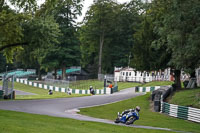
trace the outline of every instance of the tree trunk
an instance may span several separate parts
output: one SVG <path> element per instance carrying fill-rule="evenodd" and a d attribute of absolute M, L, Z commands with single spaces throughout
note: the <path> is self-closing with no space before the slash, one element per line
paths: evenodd
<path fill-rule="evenodd" d="M 104 30 L 103 32 L 100 36 L 100 44 L 99 55 L 99 59 L 98 70 L 98 74 L 101 74 L 102 72 L 102 55 L 104 40 Z"/>
<path fill-rule="evenodd" d="M 194 69 L 190 74 L 190 78 L 196 78 L 196 73 Z"/>
<path fill-rule="evenodd" d="M 66 80 L 66 69 L 65 64 L 62 68 L 62 80 Z"/>
<path fill-rule="evenodd" d="M 180 89 L 181 87 L 181 82 L 180 78 L 181 72 L 180 70 L 175 70 L 174 72 L 175 82 L 174 80 L 176 87 L 175 85 L 176 89 Z"/>
<path fill-rule="evenodd" d="M 55 67 L 54 72 L 54 79 L 57 79 L 57 69 Z"/>
<path fill-rule="evenodd" d="M 41 80 L 42 79 L 40 67 L 38 67 L 38 80 Z"/>

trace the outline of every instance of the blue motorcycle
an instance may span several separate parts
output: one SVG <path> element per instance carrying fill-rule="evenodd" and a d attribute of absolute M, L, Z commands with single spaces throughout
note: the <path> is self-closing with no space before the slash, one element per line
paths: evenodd
<path fill-rule="evenodd" d="M 128 111 L 122 114 L 121 115 L 118 111 L 118 115 L 115 121 L 113 122 L 118 123 L 123 123 L 127 125 L 133 124 L 135 121 L 139 119 L 139 112 L 138 112 L 135 110 L 130 110 L 132 111 Z"/>

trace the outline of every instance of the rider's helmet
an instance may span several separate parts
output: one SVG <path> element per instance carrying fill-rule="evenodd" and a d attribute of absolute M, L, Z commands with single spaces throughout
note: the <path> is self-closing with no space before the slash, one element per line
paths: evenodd
<path fill-rule="evenodd" d="M 135 110 L 139 112 L 140 111 L 140 107 L 138 106 L 137 105 L 135 109 L 137 109 Z"/>

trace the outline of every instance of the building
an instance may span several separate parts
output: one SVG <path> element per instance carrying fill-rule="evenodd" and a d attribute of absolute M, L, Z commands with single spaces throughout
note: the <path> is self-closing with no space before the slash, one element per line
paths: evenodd
<path fill-rule="evenodd" d="M 120 67 L 119 68 L 115 67 L 114 72 L 114 80 L 117 81 L 121 81 L 138 82 L 149 82 L 157 80 L 158 81 L 168 81 L 173 80 L 173 79 L 170 74 L 170 68 L 166 69 L 163 71 L 159 70 L 161 71 L 153 71 L 149 72 L 143 71 L 144 72 L 138 71 L 137 71 L 133 68 L 128 67 L 124 68 Z"/>
<path fill-rule="evenodd" d="M 197 82 L 197 86 L 200 87 L 200 66 L 197 70 L 196 68 L 196 76 Z"/>

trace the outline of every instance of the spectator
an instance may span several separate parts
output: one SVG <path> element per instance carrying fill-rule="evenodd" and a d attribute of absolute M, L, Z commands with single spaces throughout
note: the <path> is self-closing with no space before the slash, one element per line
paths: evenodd
<path fill-rule="evenodd" d="M 94 95 L 95 94 L 94 90 L 92 86 L 91 85 L 89 89 L 91 94 Z"/>
<path fill-rule="evenodd" d="M 51 95 L 53 95 L 53 91 L 51 90 L 49 90 L 48 94 Z"/>

